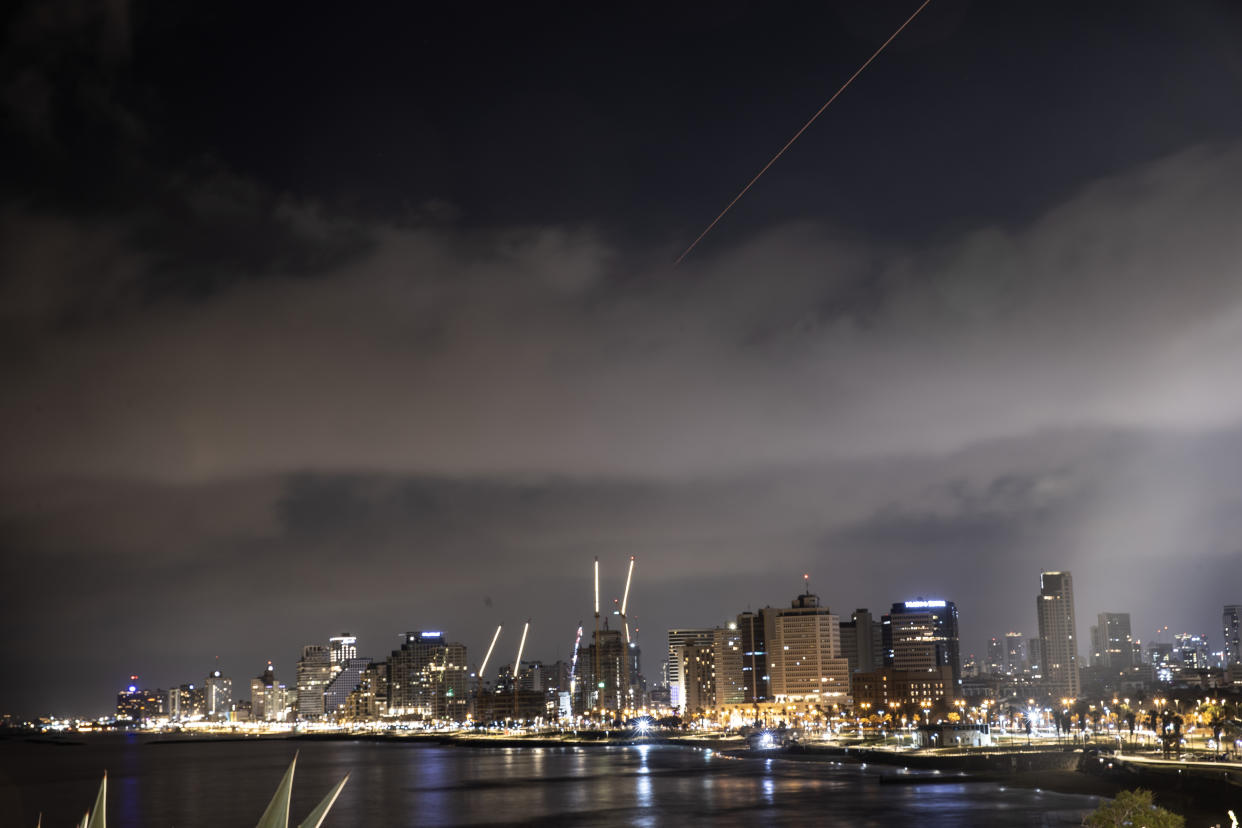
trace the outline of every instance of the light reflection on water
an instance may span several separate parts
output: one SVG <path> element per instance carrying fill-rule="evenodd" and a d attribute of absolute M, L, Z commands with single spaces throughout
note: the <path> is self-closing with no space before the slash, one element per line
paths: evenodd
<path fill-rule="evenodd" d="M 341 775 L 352 774 L 325 828 L 370 825 L 636 825 L 851 825 L 1076 825 L 1099 800 L 978 783 L 880 786 L 877 776 L 894 771 L 846 764 L 788 762 L 780 760 L 735 760 L 689 749 L 658 746 L 574 749 L 474 749 L 375 742 L 290 741 L 153 744 L 102 737 L 77 748 L 12 742 L 0 743 L 0 825 L 33 825 L 38 811 L 44 811 L 44 825 L 72 824 L 92 802 L 103 768 L 110 770 L 112 828 L 255 823 L 294 752 L 300 750 L 292 813 L 295 825 Z"/>

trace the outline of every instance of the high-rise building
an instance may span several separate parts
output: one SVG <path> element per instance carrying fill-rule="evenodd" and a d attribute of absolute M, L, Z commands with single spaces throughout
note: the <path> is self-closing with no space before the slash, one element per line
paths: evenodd
<path fill-rule="evenodd" d="M 1129 613 L 1106 613 L 1098 614 L 1097 632 L 1098 642 L 1096 650 L 1099 654 L 1099 665 L 1116 670 L 1121 670 L 1134 666 L 1133 654 L 1134 650 Z"/>
<path fill-rule="evenodd" d="M 257 721 L 268 721 L 268 712 L 266 708 L 267 696 L 276 684 L 272 662 L 268 661 L 264 673 L 251 679 L 250 684 L 251 718 Z"/>
<path fill-rule="evenodd" d="M 958 628 L 958 615 L 955 604 L 951 601 L 918 599 L 913 601 L 894 603 L 890 613 L 884 617 L 885 652 L 892 655 L 886 658 L 886 665 L 902 671 L 933 671 L 942 666 L 951 667 L 953 677 L 953 695 L 958 695 L 961 684 L 961 665 Z"/>
<path fill-rule="evenodd" d="M 354 720 L 373 721 L 387 714 L 388 710 L 387 701 L 387 661 L 373 662 L 362 672 L 357 688 L 349 694 L 347 705 L 347 717 Z"/>
<path fill-rule="evenodd" d="M 1004 635 L 1004 672 L 1009 675 L 1018 675 L 1028 670 L 1030 665 L 1028 659 L 1026 642 L 1023 633 L 1011 631 Z"/>
<path fill-rule="evenodd" d="M 329 646 L 311 644 L 303 647 L 302 657 L 297 664 L 297 713 L 299 718 L 304 719 L 320 718 L 324 713 L 323 692 L 331 678 L 331 658 Z"/>
<path fill-rule="evenodd" d="M 640 650 L 634 642 L 627 644 L 623 631 L 610 629 L 606 624 L 597 635 L 593 633 L 591 642 L 580 648 L 578 660 L 579 686 L 583 692 L 579 709 L 614 711 L 640 706 L 646 691 L 640 668 Z M 710 635 L 706 641 L 710 645 Z"/>
<path fill-rule="evenodd" d="M 206 715 L 210 718 L 221 720 L 229 719 L 233 706 L 233 698 L 231 678 L 221 675 L 221 671 L 217 669 L 207 676 L 204 682 L 204 692 L 206 707 Z"/>
<path fill-rule="evenodd" d="M 766 608 L 757 613 L 749 611 L 737 615 L 737 626 L 741 643 L 742 666 L 744 693 L 744 701 L 748 703 L 762 703 L 770 700 L 766 630 L 770 625 L 765 616 L 773 612 L 772 608 Z"/>
<path fill-rule="evenodd" d="M 777 610 L 772 615 L 771 631 L 768 635 L 770 691 L 775 702 L 785 701 L 823 703 L 848 702 L 850 683 L 849 662 L 841 654 L 839 617 L 831 613 L 828 607 L 820 605 L 819 598 L 808 591 L 794 598 L 790 608 Z"/>
<path fill-rule="evenodd" d="M 870 672 L 883 664 L 883 644 L 882 625 L 865 607 L 854 611 L 850 620 L 840 622 L 842 655 L 848 660 L 851 672 Z"/>
<path fill-rule="evenodd" d="M 463 721 L 468 710 L 466 646 L 448 642 L 440 631 L 406 632 L 401 648 L 391 653 L 387 661 L 389 715 L 412 719 Z"/>
<path fill-rule="evenodd" d="M 683 628 L 669 630 L 667 640 L 668 645 L 666 666 L 667 672 L 666 679 L 670 694 L 670 706 L 675 710 L 683 710 L 685 705 L 685 687 L 682 672 L 684 661 L 684 647 L 689 646 L 713 646 L 715 633 L 713 628 Z M 578 660 L 581 668 L 582 657 Z"/>
<path fill-rule="evenodd" d="M 993 675 L 1001 674 L 1005 673 L 1005 648 L 1003 639 L 993 637 L 988 640 L 987 649 L 986 672 Z"/>
<path fill-rule="evenodd" d="M 714 706 L 727 705 L 737 705 L 746 702 L 745 676 L 742 667 L 743 663 L 741 638 L 735 623 L 730 622 L 726 628 L 716 628 L 713 632 L 714 700 Z"/>
<path fill-rule="evenodd" d="M 1041 590 L 1037 600 L 1037 613 L 1039 632 L 1043 683 L 1048 693 L 1054 698 L 1078 698 L 1080 691 L 1078 648 L 1071 573 L 1063 571 L 1041 573 Z"/>
<path fill-rule="evenodd" d="M 1242 604 L 1235 604 L 1223 606 L 1222 619 L 1225 661 L 1227 666 L 1242 664 Z"/>
<path fill-rule="evenodd" d="M 118 719 L 124 719 L 137 724 L 153 719 L 164 718 L 169 715 L 169 696 L 163 689 L 141 689 L 137 686 L 138 676 L 132 674 L 130 678 L 131 684 L 117 693 L 116 715 Z"/>
<path fill-rule="evenodd" d="M 357 637 L 347 632 L 330 638 L 329 643 L 331 671 L 334 676 L 340 670 L 345 661 L 349 659 L 357 658 Z"/>
<path fill-rule="evenodd" d="M 680 649 L 684 715 L 690 716 L 699 713 L 703 713 L 715 707 L 717 703 L 717 694 L 715 648 L 713 644 L 691 643 L 683 645 Z"/>
<path fill-rule="evenodd" d="M 1204 670 L 1212 666 L 1210 662 L 1208 641 L 1206 635 L 1186 633 L 1179 633 L 1174 635 L 1174 659 L 1183 670 Z"/>
<path fill-rule="evenodd" d="M 348 715 L 347 705 L 350 693 L 357 689 L 360 683 L 362 673 L 372 663 L 370 658 L 347 657 L 335 665 L 336 672 L 324 690 L 324 714 L 333 717 L 344 717 Z"/>

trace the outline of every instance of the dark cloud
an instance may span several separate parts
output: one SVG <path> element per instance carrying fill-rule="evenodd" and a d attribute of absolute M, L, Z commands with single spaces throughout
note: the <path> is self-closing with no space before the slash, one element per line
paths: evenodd
<path fill-rule="evenodd" d="M 606 22 L 581 9 L 532 21 L 528 9 L 463 24 L 451 7 L 409 18 L 301 8 L 295 37 L 275 9 L 65 2 L 25 5 L 8 20 L 0 69 L 0 152 L 14 163 L 0 190 L 0 535 L 5 621 L 29 647 L 19 658 L 60 690 L 38 702 L 104 707 L 115 676 L 137 671 L 162 684 L 200 678 L 218 653 L 237 677 L 275 657 L 286 678 L 300 644 L 351 627 L 378 657 L 402 628 L 431 624 L 480 648 L 495 622 L 534 618 L 534 653 L 551 660 L 567 653 L 595 554 L 618 582 L 627 556 L 639 555 L 634 607 L 654 676 L 662 628 L 718 622 L 746 607 L 787 601 L 803 573 L 839 612 L 934 593 L 959 602 L 968 651 L 1005 628 L 1033 631 L 1032 602 L 1041 566 L 1074 570 L 1081 619 L 1101 610 L 1133 611 L 1137 630 L 1168 622 L 1201 632 L 1237 590 L 1242 394 L 1234 358 L 1242 347 L 1242 144 L 1238 110 L 1237 9 L 1209 4 L 1183 14 L 1139 3 L 1119 31 L 1111 9 L 951 6 L 917 26 L 679 269 L 671 259 L 890 27 L 888 3 L 792 21 L 737 5 L 689 16 L 648 11 Z M 34 705 L 33 691 L 10 687 L 0 704 Z"/>

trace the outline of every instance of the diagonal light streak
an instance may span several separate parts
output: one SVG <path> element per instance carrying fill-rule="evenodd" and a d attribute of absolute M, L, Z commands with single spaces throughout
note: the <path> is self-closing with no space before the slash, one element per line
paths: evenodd
<path fill-rule="evenodd" d="M 746 193 L 812 124 L 922 11 L 932 0 L 925 0 L 914 12 L 844 83 L 768 162 L 715 218 L 676 260 L 675 265 L 679 265 L 682 261 Z"/>

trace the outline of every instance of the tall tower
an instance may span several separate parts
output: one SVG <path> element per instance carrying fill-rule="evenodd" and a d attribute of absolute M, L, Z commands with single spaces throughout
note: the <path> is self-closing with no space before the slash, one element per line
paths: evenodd
<path fill-rule="evenodd" d="M 1037 600 L 1037 612 L 1044 685 L 1053 698 L 1077 698 L 1080 692 L 1078 648 L 1071 572 L 1066 571 L 1041 573 L 1041 590 Z"/>
<path fill-rule="evenodd" d="M 1129 613 L 1099 613 L 1098 620 L 1099 651 L 1102 666 L 1112 669 L 1123 669 L 1133 666 L 1133 642 L 1131 634 L 1131 621 Z"/>
<path fill-rule="evenodd" d="M 1242 664 L 1242 623 L 1242 604 L 1235 604 L 1223 606 L 1222 621 L 1225 659 L 1227 666 Z"/>

